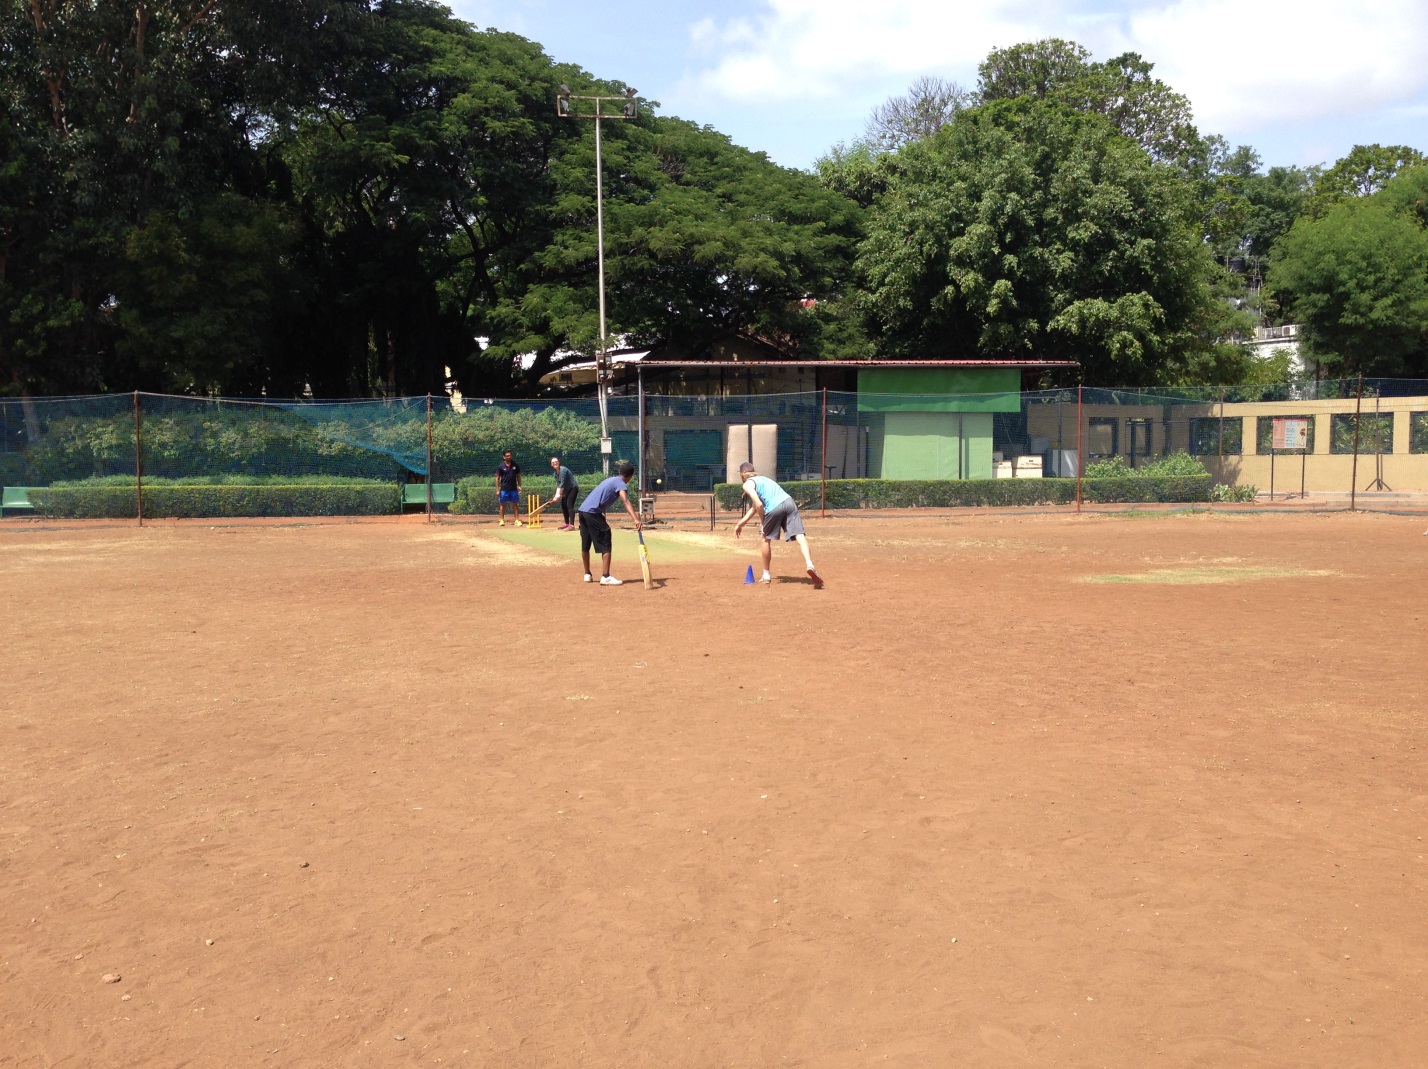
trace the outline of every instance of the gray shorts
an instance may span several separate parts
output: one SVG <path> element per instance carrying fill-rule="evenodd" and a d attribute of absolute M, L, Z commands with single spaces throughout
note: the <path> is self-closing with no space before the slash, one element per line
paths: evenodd
<path fill-rule="evenodd" d="M 779 539 L 781 530 L 786 540 L 793 541 L 797 536 L 806 534 L 798 509 L 791 497 L 771 511 L 765 513 L 762 526 L 762 534 L 764 538 L 771 541 Z"/>

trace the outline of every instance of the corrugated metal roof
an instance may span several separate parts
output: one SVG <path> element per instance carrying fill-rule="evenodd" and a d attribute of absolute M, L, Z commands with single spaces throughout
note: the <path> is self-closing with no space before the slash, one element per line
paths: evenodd
<path fill-rule="evenodd" d="M 1078 367 L 1077 361 L 1014 361 L 968 360 L 824 360 L 799 361 L 779 360 L 758 361 L 746 360 L 712 361 L 659 361 L 642 360 L 639 366 L 647 368 L 716 368 L 765 367 L 857 369 L 872 368 L 915 368 L 938 367 L 976 368 L 1034 369 L 1058 367 Z"/>

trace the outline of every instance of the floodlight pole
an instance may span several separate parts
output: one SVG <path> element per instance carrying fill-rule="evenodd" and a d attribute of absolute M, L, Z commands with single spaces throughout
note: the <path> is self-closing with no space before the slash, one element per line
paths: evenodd
<path fill-rule="evenodd" d="M 597 196 L 597 262 L 599 323 L 600 337 L 596 360 L 597 396 L 601 425 L 601 452 L 603 474 L 608 477 L 610 473 L 610 438 L 608 418 L 608 391 L 609 369 L 608 365 L 603 230 L 603 176 L 601 126 L 604 119 L 622 120 L 638 118 L 638 104 L 635 89 L 629 87 L 621 97 L 607 97 L 573 94 L 568 86 L 562 85 L 557 97 L 557 117 L 590 119 L 594 122 L 595 144 L 595 165 Z M 603 102 L 608 100 L 620 103 L 622 109 L 616 114 L 604 113 Z M 578 100 L 594 102 L 591 112 L 578 112 L 573 102 Z"/>

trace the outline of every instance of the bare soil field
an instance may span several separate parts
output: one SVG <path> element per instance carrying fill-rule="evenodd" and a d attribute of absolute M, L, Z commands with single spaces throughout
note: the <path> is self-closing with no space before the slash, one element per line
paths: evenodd
<path fill-rule="evenodd" d="M 285 525 L 0 523 L 0 1066 L 374 1066 L 610 1067 L 1116 1066 L 1396 1067 L 1428 1065 L 1428 729 L 1428 544 L 1422 519 L 1366 515 L 979 515 L 809 518 L 810 540 L 827 587 L 815 592 L 792 546 L 775 548 L 773 585 L 742 584 L 758 544 L 719 532 L 652 535 L 657 590 L 645 591 L 627 542 L 616 547 L 620 589 L 585 585 L 563 537 L 446 520 Z"/>

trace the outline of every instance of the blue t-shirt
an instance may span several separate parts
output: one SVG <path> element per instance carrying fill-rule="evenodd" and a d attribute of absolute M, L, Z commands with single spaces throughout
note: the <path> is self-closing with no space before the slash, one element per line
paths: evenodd
<path fill-rule="evenodd" d="M 784 502 L 790 500 L 790 496 L 775 482 L 763 476 L 754 476 L 752 481 L 757 495 L 763 505 L 765 514 L 771 512 Z"/>
<path fill-rule="evenodd" d="M 598 484 L 585 498 L 579 507 L 580 512 L 595 514 L 603 514 L 610 505 L 619 499 L 620 493 L 627 490 L 627 484 L 621 476 L 611 476 Z"/>

